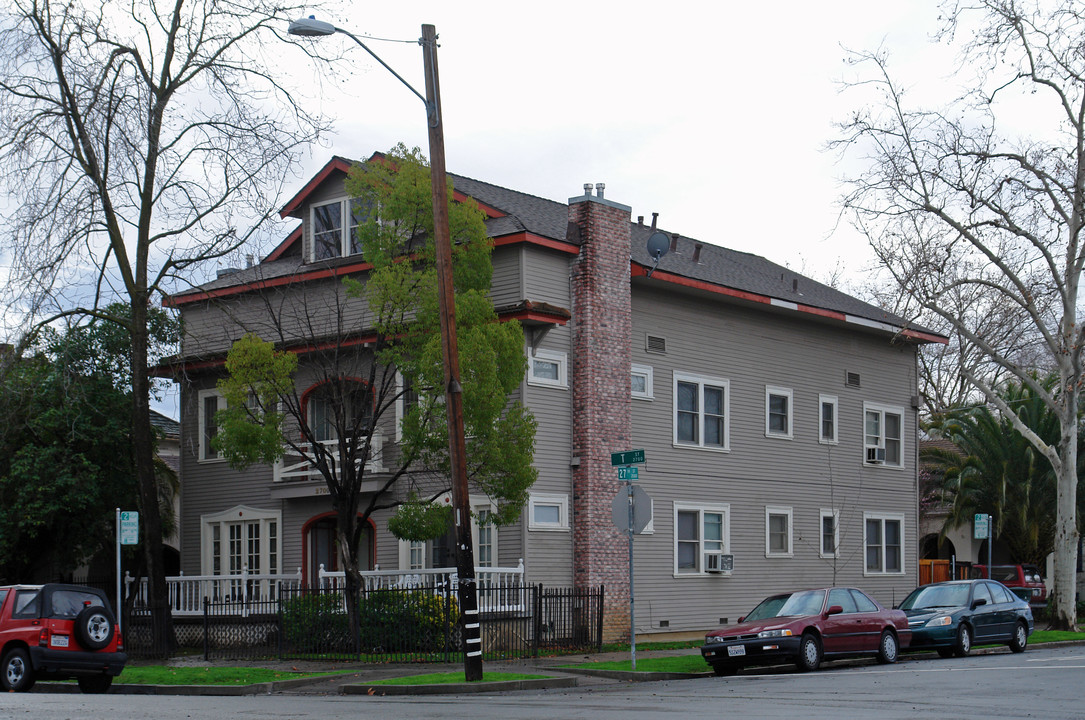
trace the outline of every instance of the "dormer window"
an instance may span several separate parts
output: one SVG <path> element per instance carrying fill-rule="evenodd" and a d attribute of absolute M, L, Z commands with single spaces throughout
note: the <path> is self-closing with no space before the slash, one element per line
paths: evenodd
<path fill-rule="evenodd" d="M 312 240 L 311 257 L 313 262 L 362 253 L 357 240 L 357 228 L 369 215 L 371 204 L 365 200 L 347 198 L 312 206 L 310 227 Z"/>

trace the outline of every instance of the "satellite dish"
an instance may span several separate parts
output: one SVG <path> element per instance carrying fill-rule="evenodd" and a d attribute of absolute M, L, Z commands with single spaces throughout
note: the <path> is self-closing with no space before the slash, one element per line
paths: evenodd
<path fill-rule="evenodd" d="M 668 252 L 670 242 L 668 237 L 663 231 L 655 231 L 649 238 L 647 242 L 647 249 L 650 256 L 658 262 L 661 257 Z"/>
<path fill-rule="evenodd" d="M 646 272 L 646 277 L 650 278 L 652 274 L 656 269 L 662 256 L 668 252 L 670 243 L 668 236 L 663 231 L 656 231 L 652 233 L 647 242 L 647 251 L 654 261 L 653 267 Z"/>

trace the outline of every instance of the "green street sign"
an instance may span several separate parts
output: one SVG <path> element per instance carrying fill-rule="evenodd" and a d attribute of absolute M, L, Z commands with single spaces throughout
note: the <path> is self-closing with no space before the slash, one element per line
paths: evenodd
<path fill-rule="evenodd" d="M 974 539 L 980 540 L 990 538 L 990 516 L 987 514 L 976 513 L 974 517 Z"/>
<path fill-rule="evenodd" d="M 126 511 L 120 513 L 120 544 L 125 545 L 134 545 L 138 544 L 138 518 L 139 514 L 135 511 Z"/>
<path fill-rule="evenodd" d="M 634 467 L 618 467 L 618 480 L 630 481 L 638 479 L 638 469 Z"/>
<path fill-rule="evenodd" d="M 626 465 L 640 463 L 645 463 L 645 454 L 644 450 L 631 450 L 628 451 L 613 453 L 611 455 L 612 466 Z"/>

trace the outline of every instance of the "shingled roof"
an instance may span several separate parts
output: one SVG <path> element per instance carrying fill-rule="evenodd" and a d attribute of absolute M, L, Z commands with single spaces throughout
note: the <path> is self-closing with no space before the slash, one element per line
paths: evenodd
<path fill-rule="evenodd" d="M 740 252 L 699 240 L 680 236 L 677 252 L 669 252 L 660 259 L 657 272 L 732 291 L 738 294 L 754 295 L 785 307 L 797 305 L 863 320 L 889 331 L 904 331 L 922 341 L 944 342 L 944 338 L 930 330 L 913 324 L 903 318 L 753 254 Z M 550 200 L 449 172 L 455 191 L 475 199 L 488 208 L 487 232 L 494 239 L 525 233 L 553 241 L 578 244 L 579 238 L 569 236 L 567 203 Z M 257 265 L 222 276 L 192 291 L 178 294 L 175 299 L 183 302 L 186 296 L 199 295 L 236 286 L 266 283 L 317 267 L 342 268 L 358 263 L 358 258 L 341 258 L 316 264 L 306 264 L 297 252 L 287 253 L 282 246 L 267 259 Z M 336 156 L 283 208 L 283 215 L 296 215 L 309 193 L 333 172 L 347 170 L 353 161 Z M 649 269 L 655 264 L 647 249 L 647 240 L 653 228 L 631 221 L 631 263 Z M 300 242 L 300 233 L 295 232 L 290 235 Z M 670 237 L 677 233 L 660 228 Z"/>

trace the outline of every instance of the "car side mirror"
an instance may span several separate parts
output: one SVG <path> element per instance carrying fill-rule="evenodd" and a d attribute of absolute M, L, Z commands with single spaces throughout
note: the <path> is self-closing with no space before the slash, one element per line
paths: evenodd
<path fill-rule="evenodd" d="M 745 621 L 745 616 L 741 616 L 737 618 L 737 623 L 741 623 Z"/>
<path fill-rule="evenodd" d="M 987 604 L 987 600 L 982 598 L 978 599 L 975 599 L 972 604 L 971 607 L 973 610 L 979 607 Z"/>
<path fill-rule="evenodd" d="M 834 605 L 829 607 L 826 611 L 827 616 L 843 613 L 843 607 L 839 605 Z"/>

